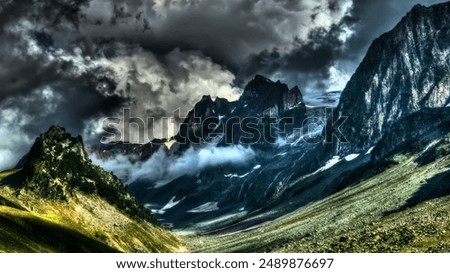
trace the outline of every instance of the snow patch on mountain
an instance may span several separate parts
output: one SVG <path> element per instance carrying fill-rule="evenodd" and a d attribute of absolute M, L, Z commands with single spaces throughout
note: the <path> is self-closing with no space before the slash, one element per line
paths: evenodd
<path fill-rule="evenodd" d="M 206 203 L 201 205 L 195 208 L 188 211 L 188 212 L 193 213 L 202 213 L 214 211 L 219 210 L 218 203 L 219 202 L 208 202 Z"/>
<path fill-rule="evenodd" d="M 360 154 L 349 154 L 351 155 L 347 155 L 344 159 L 347 161 L 351 161 L 357 158 Z"/>
<path fill-rule="evenodd" d="M 176 206 L 177 205 L 187 197 L 184 197 L 181 199 L 177 201 L 175 201 L 176 197 L 177 196 L 173 196 L 166 205 L 165 205 L 159 210 L 152 210 L 152 213 L 156 213 L 161 215 L 165 213 L 168 210 Z"/>

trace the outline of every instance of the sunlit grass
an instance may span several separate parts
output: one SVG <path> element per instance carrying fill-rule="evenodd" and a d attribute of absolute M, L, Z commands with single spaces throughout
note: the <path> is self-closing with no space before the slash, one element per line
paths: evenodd
<path fill-rule="evenodd" d="M 13 170 L 8 170 L 1 172 L 0 173 L 0 181 L 9 176 L 21 170 L 22 169 L 11 169 Z"/>
<path fill-rule="evenodd" d="M 0 231 L 0 252 L 52 252 L 71 251 L 80 252 L 176 252 L 185 251 L 182 241 L 177 236 L 162 228 L 145 221 L 136 221 L 119 211 L 112 205 L 95 195 L 88 195 L 78 192 L 73 192 L 73 197 L 67 201 L 49 200 L 43 200 L 28 192 L 22 190 L 19 195 L 15 190 L 7 186 L 0 186 Z M 73 239 L 79 243 L 71 247 Z M 58 238 L 52 239 L 56 233 Z"/>

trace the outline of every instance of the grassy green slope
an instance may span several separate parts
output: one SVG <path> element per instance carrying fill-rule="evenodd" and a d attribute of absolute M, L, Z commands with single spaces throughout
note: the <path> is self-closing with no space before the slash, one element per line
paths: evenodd
<path fill-rule="evenodd" d="M 0 206 L 0 252 L 41 252 L 118 252 L 118 250 L 107 245 L 98 240 L 93 239 L 73 229 L 59 225 L 28 212 L 4 206 Z"/>
<path fill-rule="evenodd" d="M 261 227 L 248 231 L 222 235 L 198 236 L 187 237 L 189 250 L 197 252 L 428 252 L 450 252 L 450 198 L 446 196 L 434 198 L 424 202 L 418 202 L 408 209 L 405 205 L 409 200 L 413 200 L 416 193 L 424 188 L 433 178 L 444 176 L 444 181 L 449 177 L 450 163 L 450 154 L 428 164 L 419 167 L 416 162 L 418 155 L 399 155 L 394 158 L 396 163 L 379 174 L 316 203 L 311 204 Z"/>
<path fill-rule="evenodd" d="M 175 235 L 161 227 L 146 221 L 133 219 L 116 208 L 100 197 L 85 194 L 76 190 L 71 198 L 66 202 L 54 200 L 43 200 L 32 193 L 23 190 L 19 192 L 3 184 L 0 188 L 0 252 L 177 252 L 184 251 L 184 247 L 180 239 Z M 16 171 L 0 172 L 0 178 L 4 179 Z"/>

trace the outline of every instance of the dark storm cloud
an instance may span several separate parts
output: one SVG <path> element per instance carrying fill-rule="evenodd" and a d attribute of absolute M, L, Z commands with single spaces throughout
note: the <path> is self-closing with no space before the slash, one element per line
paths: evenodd
<path fill-rule="evenodd" d="M 1 29 L 0 37 L 2 42 L 0 49 L 0 82 L 2 83 L 0 97 L 0 102 L 7 97 L 16 96 L 25 96 L 35 90 L 44 87 L 57 87 L 61 90 L 77 89 L 77 85 L 82 89 L 87 88 L 92 91 L 99 91 L 97 86 L 101 84 L 106 85 L 111 84 L 105 73 L 97 69 L 90 69 L 84 73 L 73 73 L 77 68 L 73 58 L 65 58 L 68 53 L 58 52 L 50 33 L 58 29 L 76 34 L 76 28 L 82 15 L 79 13 L 82 7 L 88 4 L 88 0 L 69 1 L 65 0 L 37 1 L 26 0 L 22 1 L 5 1 L 0 9 Z M 73 51 L 74 47 L 65 49 Z"/>
<path fill-rule="evenodd" d="M 45 1 L 27 0 L 16 1 L 12 0 L 5 0 L 0 3 L 0 26 L 4 26 L 12 21 L 16 21 L 20 18 L 26 17 L 34 21 L 46 22 L 50 25 L 55 26 L 63 22 L 73 24 L 74 26 L 78 26 L 80 16 L 79 15 L 81 8 L 89 3 L 89 0 L 49 0 Z"/>
<path fill-rule="evenodd" d="M 337 36 L 346 22 L 342 20 L 351 6 L 351 0 L 342 1 L 326 0 L 319 1 L 307 0 L 298 1 L 282 0 L 220 1 L 216 0 L 206 1 L 138 1 L 115 0 L 113 1 L 92 1 L 89 8 L 85 9 L 85 22 L 80 29 L 84 36 L 96 39 L 100 37 L 108 39 L 120 37 L 121 42 L 137 43 L 143 48 L 157 55 L 163 56 L 178 48 L 184 51 L 199 51 L 238 76 L 235 83 L 242 87 L 256 73 L 264 74 L 270 77 L 276 74 L 287 74 L 282 78 L 290 84 L 304 83 L 317 77 L 327 79 L 329 66 L 338 54 L 340 41 L 336 43 Z M 301 77 L 298 72 L 310 75 Z M 266 63 L 260 67 L 260 62 Z"/>
<path fill-rule="evenodd" d="M 86 119 L 98 116 L 111 115 L 121 106 L 125 105 L 126 99 L 113 95 L 108 95 L 109 90 L 113 90 L 115 85 L 101 69 L 89 68 L 86 72 L 74 73 L 78 66 L 71 60 L 59 60 L 49 61 L 41 55 L 35 58 L 14 58 L 15 62 L 3 62 L 6 66 L 0 74 L 0 82 L 2 82 L 0 101 L 3 108 L 15 106 L 10 102 L 20 102 L 22 111 L 28 113 L 33 117 L 46 112 L 38 102 L 25 99 L 35 92 L 47 89 L 62 97 L 52 114 L 56 114 L 51 118 L 37 119 L 25 127 L 25 133 L 36 134 L 53 124 L 62 124 L 75 133 L 81 133 Z"/>
<path fill-rule="evenodd" d="M 66 106 L 57 111 L 60 119 L 72 129 L 77 129 L 76 132 L 81 133 L 84 119 L 98 115 L 111 114 L 114 109 L 124 104 L 125 100 L 120 100 L 115 96 L 108 95 L 108 91 L 113 89 L 115 85 L 113 81 L 108 78 L 108 74 L 100 68 L 86 68 L 86 71 L 80 72 L 76 72 L 79 68 L 75 61 L 49 52 L 42 54 L 19 56 L 12 54 L 8 56 L 3 56 L 0 68 L 0 82 L 2 83 L 0 97 L 0 103 L 7 98 L 20 97 L 26 97 L 37 90 L 41 90 L 48 88 L 64 97 L 63 102 L 67 102 Z M 34 124 L 40 130 L 51 125 L 48 120 L 44 119 L 42 121 Z M 35 109 L 30 101 L 30 106 L 21 108 L 23 109 L 39 112 L 39 109 Z M 20 47 L 26 45 L 16 45 L 15 50 L 26 52 L 27 50 Z M 29 133 L 37 134 L 36 130 Z M 49 56 L 54 59 L 49 61 Z"/>
<path fill-rule="evenodd" d="M 299 40 L 294 42 L 295 46 L 290 52 L 283 54 L 276 48 L 271 51 L 265 50 L 257 54 L 250 55 L 245 64 L 239 72 L 239 79 L 244 83 L 255 74 L 263 74 L 269 77 L 276 74 L 283 75 L 283 80 L 291 84 L 299 84 L 303 87 L 308 85 L 315 84 L 315 87 L 326 88 L 323 82 L 329 78 L 329 67 L 339 58 L 343 55 L 343 49 L 344 42 L 338 38 L 342 33 L 341 26 L 335 25 L 328 30 L 323 28 L 318 28 L 311 30 L 306 41 Z"/>
<path fill-rule="evenodd" d="M 0 169 L 12 167 L 27 150 L 36 136 L 43 132 L 50 126 L 56 124 L 62 125 L 75 134 L 84 132 L 87 120 L 110 114 L 126 103 L 126 99 L 111 94 L 115 84 L 110 78 L 107 71 L 85 59 L 77 53 L 76 44 L 67 43 L 68 47 L 62 48 L 57 46 L 51 33 L 59 32 L 74 33 L 75 38 L 82 14 L 78 13 L 89 1 L 25 1 L 2 1 L 0 6 L 0 131 L 2 138 L 0 145 Z"/>
<path fill-rule="evenodd" d="M 258 12 L 254 11 L 254 5 L 260 1 L 155 1 L 161 4 L 152 3 L 152 1 L 114 1 L 107 7 L 110 11 L 105 14 L 104 5 L 95 3 L 87 12 L 89 18 L 100 23 L 96 25 L 85 25 L 84 34 L 95 37 L 115 37 L 120 34 L 122 41 L 129 41 L 138 42 L 141 46 L 154 53 L 164 55 L 178 48 L 182 50 L 199 50 L 217 62 L 237 70 L 240 63 L 239 59 L 254 50 L 262 50 L 268 45 L 284 41 L 282 36 L 270 25 L 272 20 L 277 23 L 284 18 L 286 5 L 280 0 L 280 5 Z"/>

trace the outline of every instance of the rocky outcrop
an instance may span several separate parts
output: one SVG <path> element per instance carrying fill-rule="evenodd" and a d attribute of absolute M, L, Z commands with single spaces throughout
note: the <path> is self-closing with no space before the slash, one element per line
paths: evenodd
<path fill-rule="evenodd" d="M 289 90 L 286 84 L 281 83 L 280 81 L 274 82 L 260 75 L 256 75 L 254 79 L 246 86 L 242 95 L 239 100 L 240 108 L 246 108 L 242 110 L 249 114 L 258 115 L 258 116 L 262 115 L 268 110 L 274 117 L 281 116 L 287 111 L 296 107 L 305 110 L 305 106 L 303 102 L 302 94 L 297 86 Z"/>
<path fill-rule="evenodd" d="M 297 85 L 294 88 L 283 94 L 283 109 L 281 109 L 285 112 L 292 109 L 297 107 L 299 108 L 303 108 L 304 111 L 305 106 L 303 101 L 303 97 L 300 90 Z"/>
<path fill-rule="evenodd" d="M 73 197 L 75 191 L 80 191 L 86 194 L 99 196 L 124 213 L 134 218 L 148 220 L 154 222 L 153 218 L 148 211 L 141 205 L 127 192 L 126 188 L 120 180 L 114 175 L 93 164 L 85 151 L 81 137 L 72 137 L 62 127 L 53 126 L 44 134 L 37 138 L 35 143 L 26 157 L 21 170 L 17 175 L 22 177 L 21 182 L 18 186 L 19 189 L 35 193 L 42 198 L 50 200 L 58 200 L 67 201 Z"/>

